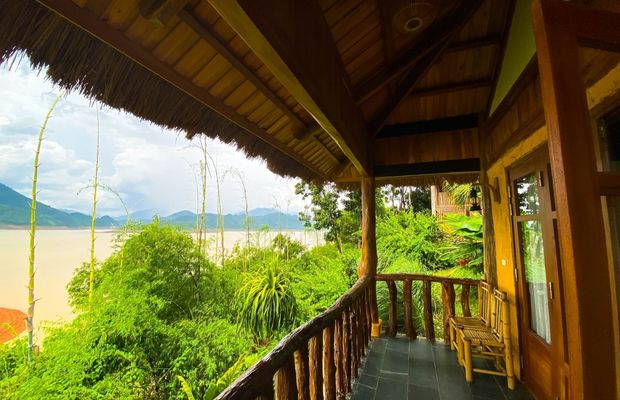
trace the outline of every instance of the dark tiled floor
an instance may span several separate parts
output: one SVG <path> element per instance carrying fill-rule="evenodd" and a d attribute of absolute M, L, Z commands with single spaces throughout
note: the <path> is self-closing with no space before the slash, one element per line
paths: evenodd
<path fill-rule="evenodd" d="M 442 343 L 432 344 L 423 339 L 411 341 L 404 338 L 381 338 L 373 340 L 368 354 L 362 365 L 358 379 L 353 385 L 353 393 L 350 399 L 359 400 L 458 400 L 462 399 L 473 400 L 528 400 L 533 399 L 521 385 L 516 390 L 510 391 L 507 387 L 505 378 L 482 374 L 474 374 L 474 383 L 466 384 L 463 370 L 458 364 L 455 353 Z"/>

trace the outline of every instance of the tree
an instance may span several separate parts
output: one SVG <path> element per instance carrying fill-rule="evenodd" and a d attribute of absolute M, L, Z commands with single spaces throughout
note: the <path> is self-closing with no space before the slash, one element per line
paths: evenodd
<path fill-rule="evenodd" d="M 351 191 L 339 189 L 333 184 L 318 185 L 301 181 L 295 185 L 295 193 L 310 201 L 310 207 L 300 213 L 300 219 L 307 228 L 313 228 L 317 230 L 325 230 L 325 240 L 336 244 L 341 253 L 344 244 L 359 246 L 361 235 L 360 229 L 361 223 L 361 194 L 359 190 Z M 385 212 L 384 198 L 381 189 L 376 189 L 376 214 L 379 219 Z"/>

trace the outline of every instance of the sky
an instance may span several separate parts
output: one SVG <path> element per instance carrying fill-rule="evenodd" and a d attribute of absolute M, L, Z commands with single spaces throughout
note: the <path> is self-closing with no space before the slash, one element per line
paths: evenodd
<path fill-rule="evenodd" d="M 92 190 L 84 190 L 78 195 L 79 190 L 92 183 L 95 168 L 97 107 L 100 120 L 100 182 L 115 190 L 123 200 L 130 212 L 152 210 L 162 216 L 181 210 L 197 211 L 196 182 L 201 154 L 196 145 L 177 132 L 164 129 L 126 113 L 93 102 L 77 93 L 68 93 L 59 102 L 48 124 L 41 150 L 38 184 L 39 194 L 37 200 L 53 207 L 79 211 L 90 215 L 92 204 Z M 24 195 L 30 197 L 36 138 L 49 106 L 60 90 L 45 77 L 45 73 L 33 70 L 25 58 L 18 63 L 0 65 L 0 181 Z M 220 172 L 236 168 L 245 178 L 250 209 L 261 207 L 278 208 L 285 212 L 296 212 L 303 209 L 304 201 L 293 193 L 296 180 L 283 178 L 270 172 L 262 160 L 248 158 L 233 146 L 209 138 L 207 147 Z M 225 213 L 241 212 L 244 208 L 240 180 L 229 173 L 223 180 L 221 188 L 223 209 Z M 125 212 L 122 204 L 116 196 L 106 191 L 99 191 L 98 215 L 122 216 Z M 208 179 L 207 212 L 216 212 L 215 175 Z"/>

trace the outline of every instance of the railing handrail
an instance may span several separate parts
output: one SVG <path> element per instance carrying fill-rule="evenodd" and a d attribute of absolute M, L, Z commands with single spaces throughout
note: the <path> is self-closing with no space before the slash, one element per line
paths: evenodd
<path fill-rule="evenodd" d="M 332 325 L 347 309 L 363 293 L 373 280 L 373 276 L 367 275 L 358 279 L 355 283 L 345 294 L 338 298 L 332 306 L 314 318 L 294 330 L 286 336 L 264 357 L 251 367 L 223 392 L 215 400 L 228 400 L 246 398 L 251 399 L 260 395 L 261 389 L 270 384 L 275 374 L 301 347 L 306 345 L 310 339 L 322 333 L 324 329 Z"/>
<path fill-rule="evenodd" d="M 479 284 L 480 280 L 479 279 L 465 278 L 457 278 L 423 274 L 399 273 L 392 273 L 388 274 L 378 274 L 374 277 L 376 281 L 402 281 L 406 280 L 417 281 L 444 282 L 453 284 L 470 285 L 474 286 Z"/>

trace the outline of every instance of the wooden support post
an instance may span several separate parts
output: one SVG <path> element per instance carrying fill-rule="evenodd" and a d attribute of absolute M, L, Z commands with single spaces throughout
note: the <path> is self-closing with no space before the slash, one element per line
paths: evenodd
<path fill-rule="evenodd" d="M 298 395 L 297 390 L 295 372 L 295 367 L 293 358 L 291 357 L 278 371 L 276 374 L 276 392 L 278 400 L 297 400 Z"/>
<path fill-rule="evenodd" d="M 323 400 L 323 384 L 322 363 L 323 341 L 322 335 L 317 335 L 310 340 L 309 345 L 309 394 L 311 400 Z"/>
<path fill-rule="evenodd" d="M 349 345 L 351 356 L 351 361 L 350 365 L 349 374 L 350 380 L 357 379 L 357 368 L 359 356 L 358 338 L 359 330 L 357 324 L 357 308 L 356 310 L 357 301 L 351 306 L 349 315 L 350 321 Z"/>
<path fill-rule="evenodd" d="M 389 319 L 388 324 L 387 335 L 393 337 L 396 335 L 397 327 L 397 294 L 395 282 L 392 280 L 386 282 L 388 287 L 390 301 L 389 308 Z"/>
<path fill-rule="evenodd" d="M 467 317 L 471 317 L 471 313 L 469 300 L 470 290 L 470 286 L 465 284 L 462 285 L 460 300 L 463 313 L 463 316 Z"/>
<path fill-rule="evenodd" d="M 417 337 L 417 333 L 413 324 L 412 315 L 413 312 L 412 307 L 412 281 L 409 279 L 404 280 L 403 289 L 404 316 L 405 322 L 404 320 L 406 334 L 409 339 L 414 339 Z"/>
<path fill-rule="evenodd" d="M 616 398 L 616 381 L 614 347 L 613 310 L 601 200 L 596 184 L 597 170 L 592 125 L 585 92 L 578 40 L 585 42 L 598 42 L 600 46 L 617 44 L 619 33 L 619 15 L 567 2 L 536 0 L 533 5 L 533 17 L 542 95 L 546 125 L 557 216 L 562 284 L 563 304 L 565 311 L 565 329 L 567 355 L 563 355 L 560 348 L 555 356 L 553 369 L 561 372 L 564 360 L 570 360 L 569 375 L 561 380 L 568 382 L 570 399 Z M 552 338 L 556 344 L 563 339 L 559 336 Z"/>
<path fill-rule="evenodd" d="M 323 396 L 325 400 L 336 400 L 335 375 L 335 368 L 333 352 L 334 334 L 334 327 L 326 327 L 323 331 L 323 352 L 322 363 L 323 371 L 322 369 L 323 381 Z"/>
<path fill-rule="evenodd" d="M 374 177 L 364 177 L 361 181 L 362 224 L 361 234 L 362 238 L 362 256 L 360 265 L 358 269 L 358 276 L 370 275 L 374 276 L 376 274 L 377 262 L 376 237 L 376 219 L 375 210 L 376 206 L 375 189 L 375 181 Z M 374 325 L 379 323 L 377 303 L 376 300 L 376 283 L 372 282 L 370 286 L 369 296 L 371 315 L 371 320 Z"/>
<path fill-rule="evenodd" d="M 424 317 L 424 321 L 425 335 L 427 340 L 434 343 L 435 341 L 435 335 L 432 308 L 431 285 L 431 281 L 423 281 L 423 297 Z"/>
<path fill-rule="evenodd" d="M 309 379 L 308 350 L 308 346 L 304 346 L 300 349 L 294 352 L 294 356 L 296 380 L 297 391 L 300 399 L 309 399 Z"/>
<path fill-rule="evenodd" d="M 449 343 L 449 318 L 455 315 L 455 292 L 453 283 L 442 282 L 442 294 L 443 316 L 443 324 L 444 342 Z"/>

